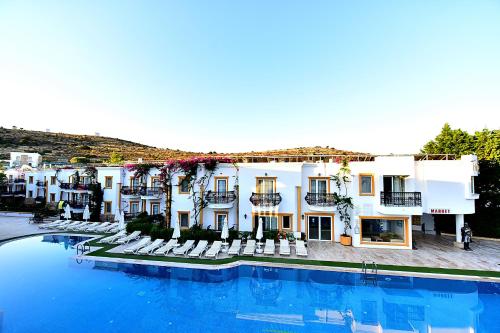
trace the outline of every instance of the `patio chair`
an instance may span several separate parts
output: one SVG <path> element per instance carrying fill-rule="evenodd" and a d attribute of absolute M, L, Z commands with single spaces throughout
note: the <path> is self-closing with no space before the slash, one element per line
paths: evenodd
<path fill-rule="evenodd" d="M 190 257 L 201 257 L 201 256 L 206 250 L 208 246 L 208 241 L 206 240 L 200 240 L 196 246 L 188 255 Z"/>
<path fill-rule="evenodd" d="M 141 249 L 147 246 L 151 243 L 151 238 L 148 236 L 141 238 L 138 242 L 124 249 L 123 252 L 125 254 L 133 254 L 140 250 Z"/>
<path fill-rule="evenodd" d="M 208 250 L 206 252 L 204 257 L 217 259 L 219 254 L 221 250 L 222 245 L 222 241 L 214 241 L 214 242 Z"/>
<path fill-rule="evenodd" d="M 103 222 L 105 223 L 99 223 L 95 226 L 87 229 L 87 231 L 91 232 L 100 231 L 101 228 L 105 228 L 111 225 L 111 223 L 107 222 Z"/>
<path fill-rule="evenodd" d="M 84 227 L 78 229 L 80 230 L 88 232 L 89 230 L 90 229 L 91 229 L 100 225 L 102 223 L 98 222 L 91 222 L 90 224 Z"/>
<path fill-rule="evenodd" d="M 167 243 L 156 250 L 152 253 L 156 256 L 166 256 L 172 249 L 176 247 L 177 243 L 177 239 L 170 239 Z"/>
<path fill-rule="evenodd" d="M 239 255 L 241 251 L 241 239 L 234 239 L 228 251 L 228 255 Z"/>
<path fill-rule="evenodd" d="M 243 255 L 252 255 L 252 257 L 255 253 L 256 247 L 256 241 L 254 240 L 247 240 L 246 246 L 245 246 L 243 251 Z"/>
<path fill-rule="evenodd" d="M 138 254 L 147 255 L 163 245 L 164 241 L 164 239 L 157 239 L 147 246 L 141 249 L 137 252 Z"/>
<path fill-rule="evenodd" d="M 270 239 L 266 239 L 264 250 L 264 252 L 262 252 L 266 255 L 274 255 L 275 253 L 275 245 L 274 240 Z"/>
<path fill-rule="evenodd" d="M 289 242 L 287 239 L 280 239 L 280 243 L 279 254 L 281 255 L 285 255 L 289 256 L 291 252 Z"/>
<path fill-rule="evenodd" d="M 306 247 L 305 246 L 305 242 L 302 240 L 296 240 L 296 246 L 295 248 L 297 257 L 298 256 L 302 256 L 306 257 L 308 256 L 308 252 Z"/>
<path fill-rule="evenodd" d="M 131 241 L 139 239 L 141 232 L 142 231 L 134 231 L 129 235 L 125 237 L 121 238 L 116 241 L 117 244 L 125 244 L 130 242 Z"/>
<path fill-rule="evenodd" d="M 179 247 L 174 249 L 173 252 L 174 255 L 186 255 L 187 252 L 192 249 L 195 243 L 195 241 L 193 240 L 187 240 L 183 245 Z"/>

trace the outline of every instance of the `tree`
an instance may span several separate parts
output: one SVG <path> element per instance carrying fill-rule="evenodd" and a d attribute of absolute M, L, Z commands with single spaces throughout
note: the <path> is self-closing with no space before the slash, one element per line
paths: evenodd
<path fill-rule="evenodd" d="M 439 134 L 432 140 L 425 144 L 421 151 L 430 154 L 454 154 L 458 155 L 473 154 L 477 155 L 479 162 L 480 172 L 475 183 L 475 190 L 480 196 L 475 202 L 475 209 L 476 213 L 467 217 L 467 219 L 476 236 L 500 237 L 500 130 L 491 130 L 485 129 L 476 132 L 472 135 L 459 129 L 453 129 L 446 123 Z M 439 216 L 436 221 L 438 223 L 440 218 L 447 218 Z"/>
<path fill-rule="evenodd" d="M 109 163 L 112 164 L 119 164 L 123 163 L 124 159 L 124 157 L 121 153 L 117 152 L 112 152 L 110 156 Z"/>

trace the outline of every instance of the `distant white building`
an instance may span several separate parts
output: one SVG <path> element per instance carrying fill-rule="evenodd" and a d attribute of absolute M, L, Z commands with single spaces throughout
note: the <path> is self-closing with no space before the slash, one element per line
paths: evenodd
<path fill-rule="evenodd" d="M 254 231 L 261 219 L 265 229 L 304 235 L 307 240 L 339 242 L 345 228 L 335 202 L 336 195 L 339 191 L 333 178 L 340 170 L 340 156 L 254 157 L 241 158 L 235 163 L 219 164 L 203 189 L 195 186 L 194 191 L 204 198 L 206 204 L 196 218 L 201 227 L 221 230 L 223 221 L 227 220 L 230 228 L 241 231 Z M 424 223 L 428 232 L 434 232 L 434 216 L 442 214 L 454 215 L 457 229 L 457 243 L 461 241 L 459 232 L 464 223 L 464 214 L 473 214 L 475 210 L 474 201 L 480 196 L 474 192 L 474 178 L 479 174 L 477 156 L 469 155 L 458 158 L 443 156 L 404 155 L 400 156 L 350 156 L 347 195 L 352 199 L 353 209 L 349 211 L 352 228 L 346 231 L 352 238 L 352 245 L 356 247 L 407 249 L 412 249 L 412 232 Z M 27 197 L 45 196 L 48 202 L 68 201 L 77 213 L 91 202 L 92 189 L 88 184 L 95 182 L 100 183 L 103 190 L 102 216 L 111 219 L 118 209 L 124 211 L 129 218 L 143 212 L 150 214 L 165 214 L 166 202 L 160 179 L 160 170 L 152 168 L 146 176 L 135 178 L 134 172 L 124 167 L 104 167 L 97 167 L 95 178 L 91 179 L 82 169 L 61 168 L 32 170 L 25 173 Z M 179 173 L 173 178 L 172 209 L 172 223 L 179 222 L 183 229 L 194 225 L 196 210 L 191 195 L 192 191 L 183 174 Z M 201 166 L 198 171 L 198 180 L 208 173 Z"/>
<path fill-rule="evenodd" d="M 9 164 L 11 168 L 20 167 L 24 165 L 27 165 L 36 168 L 40 165 L 41 165 L 42 159 L 41 155 L 38 153 L 33 153 L 15 152 L 11 152 L 10 155 L 10 159 Z"/>

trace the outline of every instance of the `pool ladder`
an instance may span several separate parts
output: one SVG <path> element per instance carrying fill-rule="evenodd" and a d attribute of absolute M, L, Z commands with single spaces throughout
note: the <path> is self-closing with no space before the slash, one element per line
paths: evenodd
<path fill-rule="evenodd" d="M 77 255 L 81 254 L 79 253 L 83 254 L 91 249 L 89 243 L 85 241 L 86 242 L 79 243 L 76 248 L 77 252 Z"/>
<path fill-rule="evenodd" d="M 364 260 L 362 263 L 362 279 L 364 283 L 365 284 L 367 284 L 370 280 L 375 286 L 377 283 L 378 269 L 377 265 L 374 261 L 371 263 L 366 263 Z"/>

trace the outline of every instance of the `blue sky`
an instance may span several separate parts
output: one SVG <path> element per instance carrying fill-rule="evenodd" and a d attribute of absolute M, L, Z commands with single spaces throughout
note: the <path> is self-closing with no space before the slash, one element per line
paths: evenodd
<path fill-rule="evenodd" d="M 91 134 L 95 132 L 157 146 L 198 151 L 244 151 L 319 145 L 373 153 L 413 153 L 438 133 L 444 122 L 470 131 L 500 127 L 500 1 L 419 0 L 411 1 L 295 1 L 273 0 L 237 1 L 180 1 L 0 1 L 0 108 L 1 126 Z"/>

